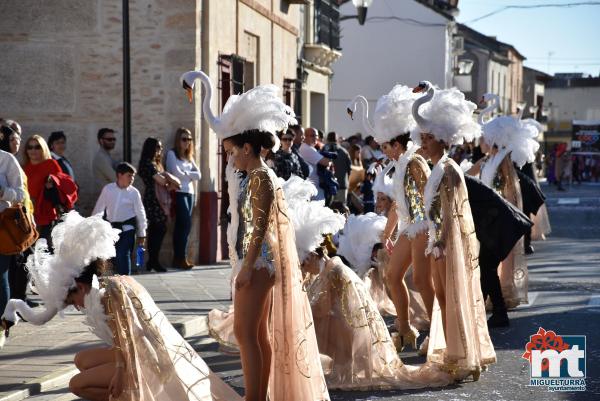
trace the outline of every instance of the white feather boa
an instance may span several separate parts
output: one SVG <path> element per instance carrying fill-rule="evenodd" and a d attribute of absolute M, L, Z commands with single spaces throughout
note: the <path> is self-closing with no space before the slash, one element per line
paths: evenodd
<path fill-rule="evenodd" d="M 108 316 L 106 315 L 104 307 L 102 303 L 102 298 L 106 289 L 100 288 L 98 278 L 94 275 L 91 288 L 89 293 L 84 296 L 84 309 L 81 311 L 86 315 L 84 324 L 90 328 L 90 331 L 103 341 L 109 346 L 113 346 L 113 337 L 112 332 L 108 324 Z"/>
<path fill-rule="evenodd" d="M 433 247 L 435 240 L 435 227 L 433 221 L 430 220 L 430 212 L 432 204 L 438 192 L 441 181 L 444 175 L 444 168 L 446 163 L 449 159 L 448 155 L 445 153 L 436 164 L 432 170 L 425 187 L 425 211 L 428 228 L 428 245 L 425 254 L 428 255 L 433 251 Z M 438 255 L 433 255 L 437 257 Z"/>
<path fill-rule="evenodd" d="M 407 150 L 399 159 L 396 163 L 396 170 L 393 178 L 395 189 L 397 211 L 399 222 L 399 232 L 402 233 L 407 228 L 410 223 L 410 215 L 408 205 L 406 199 L 405 188 L 404 183 L 408 164 L 417 150 L 418 150 L 420 146 L 414 145 L 407 149 Z"/>
<path fill-rule="evenodd" d="M 494 155 L 490 156 L 485 162 L 481 171 L 480 176 L 482 182 L 487 186 L 491 188 L 493 187 L 493 181 L 499 166 L 510 151 L 508 148 L 504 148 Z"/>
<path fill-rule="evenodd" d="M 239 224 L 238 201 L 240 192 L 241 180 L 242 182 L 241 174 L 234 168 L 232 159 L 230 158 L 226 167 L 226 179 L 228 183 L 228 187 L 229 203 L 228 212 L 230 216 L 230 221 L 226 231 L 228 246 L 228 252 L 232 269 L 230 277 L 230 282 L 232 290 L 232 297 L 234 293 L 234 281 L 241 267 L 241 261 L 238 260 L 236 248 L 237 242 L 237 236 Z"/>

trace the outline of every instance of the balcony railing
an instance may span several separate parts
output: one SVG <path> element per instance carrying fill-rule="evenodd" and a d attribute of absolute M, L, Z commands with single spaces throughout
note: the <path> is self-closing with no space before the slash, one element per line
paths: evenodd
<path fill-rule="evenodd" d="M 335 0 L 315 0 L 314 5 L 314 31 L 315 35 L 314 42 L 320 44 L 328 45 L 331 49 L 340 50 L 340 28 L 339 21 L 340 15 L 338 6 Z"/>

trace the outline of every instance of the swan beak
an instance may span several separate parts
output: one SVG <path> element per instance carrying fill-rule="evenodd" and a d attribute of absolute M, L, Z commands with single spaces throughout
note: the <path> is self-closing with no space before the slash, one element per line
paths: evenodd
<path fill-rule="evenodd" d="M 187 96 L 190 103 L 194 102 L 193 101 L 193 89 L 188 87 L 188 88 L 185 89 L 186 91 Z"/>
<path fill-rule="evenodd" d="M 347 113 L 353 121 L 353 111 L 349 108 L 347 108 Z"/>
<path fill-rule="evenodd" d="M 424 85 L 420 84 L 419 85 L 413 88 L 412 92 L 415 93 L 420 93 L 424 91 L 425 87 Z"/>

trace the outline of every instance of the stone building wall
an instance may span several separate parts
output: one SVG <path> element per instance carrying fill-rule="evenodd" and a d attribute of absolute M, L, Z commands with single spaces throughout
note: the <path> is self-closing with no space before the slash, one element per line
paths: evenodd
<path fill-rule="evenodd" d="M 73 164 L 80 190 L 79 210 L 84 214 L 90 213 L 100 188 L 93 188 L 91 161 L 98 147 L 96 133 L 100 127 L 115 128 L 117 135 L 117 143 L 113 157 L 122 160 L 123 95 L 122 10 L 120 1 L 81 0 L 3 0 L 0 5 L 3 22 L 0 26 L 0 53 L 3 59 L 0 71 L 0 103 L 1 117 L 15 119 L 23 125 L 23 140 L 36 132 L 46 138 L 52 131 L 63 130 L 68 137 L 67 156 Z M 156 136 L 162 139 L 166 148 L 173 147 L 173 130 L 182 125 L 194 130 L 196 109 L 187 102 L 178 80 L 181 73 L 200 65 L 200 0 L 130 0 L 130 46 L 132 125 L 132 163 L 137 165 L 142 144 L 147 136 Z M 167 235 L 165 249 L 170 248 Z"/>

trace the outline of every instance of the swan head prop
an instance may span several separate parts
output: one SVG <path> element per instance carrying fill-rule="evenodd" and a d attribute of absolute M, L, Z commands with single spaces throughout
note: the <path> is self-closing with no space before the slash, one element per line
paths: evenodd
<path fill-rule="evenodd" d="M 493 101 L 499 101 L 499 97 L 497 94 L 491 93 L 486 93 L 482 95 L 480 102 L 480 106 L 486 105 L 488 102 Z"/>
<path fill-rule="evenodd" d="M 346 105 L 346 110 L 351 119 L 353 120 L 353 117 L 356 111 L 357 104 L 360 103 L 363 111 L 362 116 L 362 124 L 366 134 L 375 137 L 376 135 L 370 121 L 369 120 L 368 101 L 365 97 L 361 95 L 357 95 Z"/>
<path fill-rule="evenodd" d="M 467 100 L 462 92 L 455 88 L 441 90 L 434 87 L 427 81 L 422 81 L 412 90 L 419 92 L 427 90 L 427 95 L 416 100 L 413 104 L 412 111 L 414 118 L 422 132 L 430 133 L 438 140 L 449 146 L 458 145 L 472 141 L 481 135 L 481 127 L 473 120 L 473 113 L 477 106 L 473 103 Z M 420 146 L 420 138 L 415 134 L 412 138 Z"/>
<path fill-rule="evenodd" d="M 297 124 L 293 110 L 281 100 L 279 88 L 272 84 L 258 86 L 238 95 L 231 95 L 225 105 L 220 117 L 216 117 L 212 111 L 210 105 L 212 98 L 213 87 L 211 79 L 203 71 L 188 71 L 181 76 L 181 82 L 190 99 L 194 99 L 192 94 L 194 87 L 194 82 L 199 78 L 206 91 L 203 106 L 203 115 L 220 139 L 225 139 L 249 130 L 257 130 L 270 133 L 274 137 L 276 145 L 273 151 L 277 150 L 279 142 L 276 133 L 285 129 L 291 125 Z"/>
<path fill-rule="evenodd" d="M 419 82 L 417 86 L 415 86 L 412 90 L 413 93 L 423 93 L 427 92 L 431 89 L 434 88 L 431 82 L 424 80 Z"/>

